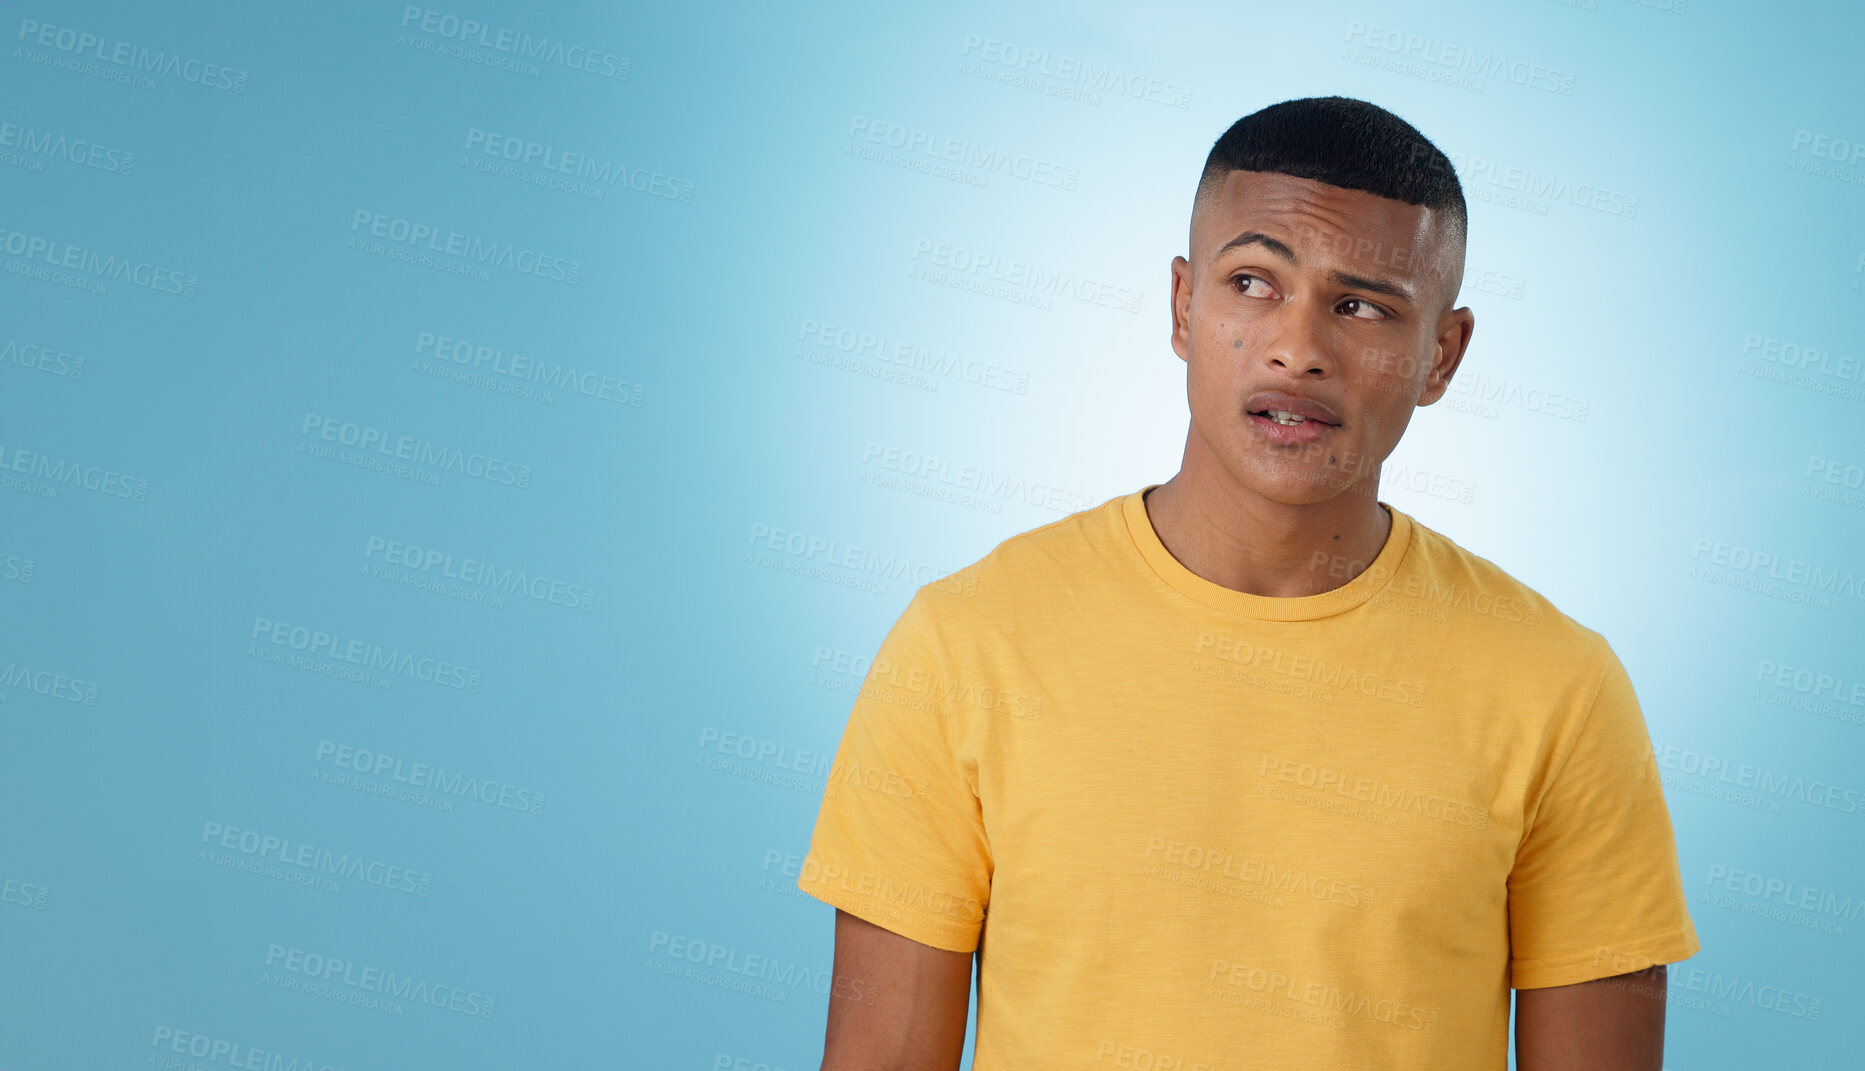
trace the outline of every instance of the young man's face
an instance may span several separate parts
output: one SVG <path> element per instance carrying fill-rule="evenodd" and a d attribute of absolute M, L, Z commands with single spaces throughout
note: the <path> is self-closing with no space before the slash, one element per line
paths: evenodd
<path fill-rule="evenodd" d="M 1377 467 L 1395 448 L 1417 406 L 1433 403 L 1444 393 L 1474 329 L 1470 310 L 1447 308 L 1461 277 L 1462 255 L 1440 212 L 1360 191 L 1279 174 L 1233 171 L 1193 213 L 1190 254 L 1173 260 L 1173 348 L 1187 364 L 1192 431 L 1189 449 L 1203 452 L 1237 484 L 1267 499 L 1292 505 L 1322 502 L 1347 492 L 1377 496 Z M 1309 418 L 1291 425 L 1264 410 L 1284 410 Z"/>

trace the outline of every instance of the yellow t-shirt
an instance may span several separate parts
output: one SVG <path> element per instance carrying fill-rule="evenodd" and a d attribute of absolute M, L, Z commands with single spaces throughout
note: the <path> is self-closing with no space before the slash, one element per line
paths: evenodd
<path fill-rule="evenodd" d="M 1390 506 L 1391 532 L 1372 564 L 1342 587 L 1311 597 L 1276 598 L 1233 591 L 1190 572 L 1159 541 L 1141 499 L 1147 487 L 1010 538 L 967 568 L 919 588 L 874 657 L 838 748 L 797 887 L 818 899 L 932 947 L 980 953 L 974 1071 L 1104 1067 L 1159 1071 L 1256 1068 L 1506 1068 L 1510 990 L 1570 984 L 1684 959 L 1698 951 L 1651 741 L 1629 678 L 1606 640 L 1491 563 Z"/>

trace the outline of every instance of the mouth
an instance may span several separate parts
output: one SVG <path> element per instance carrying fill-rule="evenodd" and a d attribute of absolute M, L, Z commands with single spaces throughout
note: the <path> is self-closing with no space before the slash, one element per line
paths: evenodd
<path fill-rule="evenodd" d="M 1249 398 L 1246 411 L 1248 423 L 1262 442 L 1279 447 L 1301 446 L 1316 443 L 1341 427 L 1333 410 L 1316 400 L 1272 391 Z"/>
<path fill-rule="evenodd" d="M 1339 415 L 1320 399 L 1273 389 L 1258 392 L 1248 397 L 1244 402 L 1245 411 L 1252 419 L 1252 423 L 1264 428 L 1297 430 L 1310 435 L 1341 426 Z"/>
<path fill-rule="evenodd" d="M 1338 425 L 1312 417 L 1307 417 L 1289 411 L 1272 408 L 1250 411 L 1249 415 L 1271 421 L 1284 427 L 1299 427 L 1309 423 L 1324 428 L 1338 427 Z"/>

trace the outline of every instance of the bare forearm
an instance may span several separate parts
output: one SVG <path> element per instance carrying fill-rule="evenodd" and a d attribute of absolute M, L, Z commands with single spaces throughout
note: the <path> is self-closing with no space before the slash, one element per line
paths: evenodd
<path fill-rule="evenodd" d="M 1666 966 L 1658 965 L 1644 970 L 1567 986 L 1516 990 L 1516 1061 L 1518 1071 L 1662 1071 L 1666 992 Z"/>
<path fill-rule="evenodd" d="M 955 1071 L 960 1066 L 969 1008 L 973 956 L 924 946 L 838 910 L 832 985 L 822 1071 Z"/>

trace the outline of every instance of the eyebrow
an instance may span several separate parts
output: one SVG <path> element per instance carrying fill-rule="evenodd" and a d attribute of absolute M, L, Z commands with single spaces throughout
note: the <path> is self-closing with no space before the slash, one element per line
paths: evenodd
<path fill-rule="evenodd" d="M 1331 281 L 1344 286 L 1386 295 L 1411 303 L 1416 302 L 1412 289 L 1394 281 L 1335 271 L 1330 274 Z M 1220 247 L 1213 256 L 1214 261 L 1232 248 L 1254 244 L 1262 246 L 1291 264 L 1298 262 L 1294 251 L 1284 243 L 1259 231 L 1250 230 L 1241 233 Z"/>

